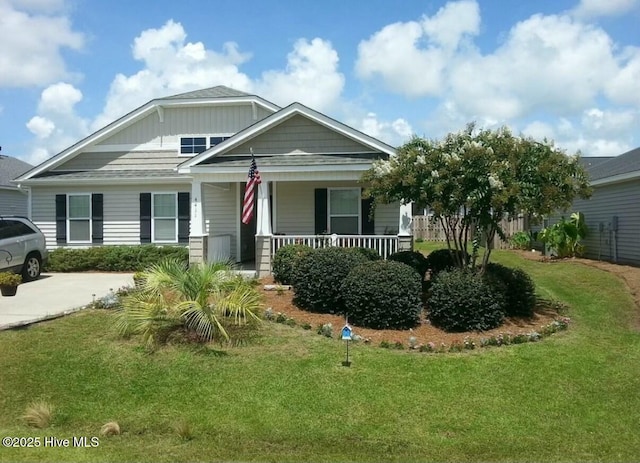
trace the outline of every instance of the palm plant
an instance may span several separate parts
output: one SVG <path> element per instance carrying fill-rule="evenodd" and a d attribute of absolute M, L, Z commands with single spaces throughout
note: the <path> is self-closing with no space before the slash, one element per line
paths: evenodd
<path fill-rule="evenodd" d="M 260 296 L 253 286 L 233 272 L 233 266 L 227 262 L 218 262 L 207 264 L 189 266 L 181 260 L 171 260 L 162 261 L 143 272 L 142 286 L 139 290 L 124 298 L 121 309 L 117 314 L 117 325 L 121 335 L 140 334 L 147 345 L 152 345 L 165 339 L 168 334 L 179 327 L 183 327 L 193 332 L 204 341 L 221 338 L 228 341 L 229 335 L 225 327 L 230 324 L 243 325 L 252 320 L 259 320 L 255 313 L 260 306 Z"/>

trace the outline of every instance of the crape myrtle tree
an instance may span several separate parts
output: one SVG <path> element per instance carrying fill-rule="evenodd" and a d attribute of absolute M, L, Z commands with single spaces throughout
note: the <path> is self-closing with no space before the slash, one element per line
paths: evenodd
<path fill-rule="evenodd" d="M 533 219 L 569 208 L 576 196 L 585 198 L 591 195 L 586 172 L 578 161 L 578 155 L 568 156 L 548 141 L 539 142 L 531 138 L 514 136 L 506 126 L 496 130 L 478 129 L 470 123 L 463 131 L 449 134 L 441 140 L 431 140 L 415 137 L 397 150 L 397 154 L 389 159 L 375 161 L 371 169 L 364 173 L 361 180 L 365 187 L 365 196 L 374 197 L 374 204 L 414 202 L 419 208 L 429 208 L 444 229 L 448 247 L 452 251 L 466 251 L 451 253 L 459 267 L 484 269 L 489 260 L 492 242 L 496 234 L 502 238 L 506 238 L 501 226 L 501 220 L 515 218 L 522 213 Z M 482 258 L 478 263 L 480 243 L 483 235 L 487 243 Z M 468 253 L 470 243 L 472 252 Z"/>

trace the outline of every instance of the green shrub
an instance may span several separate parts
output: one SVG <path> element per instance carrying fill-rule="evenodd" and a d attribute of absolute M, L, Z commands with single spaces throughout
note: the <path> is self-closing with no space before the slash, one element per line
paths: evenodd
<path fill-rule="evenodd" d="M 503 322 L 505 302 L 502 291 L 497 291 L 494 285 L 490 284 L 481 275 L 468 270 L 455 269 L 447 271 L 442 271 L 436 277 L 431 286 L 427 301 L 428 317 L 432 324 L 448 332 L 483 331 L 498 327 Z"/>
<path fill-rule="evenodd" d="M 316 249 L 300 257 L 294 269 L 292 283 L 294 291 L 294 303 L 304 310 L 321 313 L 343 313 L 343 307 L 340 289 L 342 283 L 353 267 L 369 261 L 361 254 L 344 248 L 332 247 Z"/>
<path fill-rule="evenodd" d="M 524 231 L 518 231 L 512 235 L 509 241 L 511 246 L 515 249 L 525 250 L 529 250 L 531 247 L 531 235 Z"/>
<path fill-rule="evenodd" d="M 301 256 L 313 250 L 310 246 L 299 244 L 291 244 L 279 247 L 273 258 L 272 267 L 272 273 L 276 282 L 287 285 L 291 284 L 292 280 L 293 269 L 296 263 Z"/>
<path fill-rule="evenodd" d="M 361 254 L 370 261 L 374 261 L 381 260 L 382 258 L 378 252 L 377 250 L 370 248 L 359 247 L 356 247 L 352 248 L 347 248 L 349 249 L 353 252 L 359 253 Z"/>
<path fill-rule="evenodd" d="M 426 257 L 426 263 L 432 279 L 439 273 L 443 271 L 451 270 L 457 267 L 456 260 L 454 257 L 457 253 L 462 259 L 463 255 L 463 252 L 454 250 L 444 249 L 441 249 L 430 252 Z"/>
<path fill-rule="evenodd" d="M 537 302 L 535 291 L 535 284 L 529 275 L 521 269 L 513 269 L 497 263 L 489 263 L 486 268 L 485 275 L 490 283 L 494 283 L 497 279 L 501 284 L 494 288 L 499 291 L 502 290 L 505 301 L 505 313 L 509 316 L 523 316 L 528 317 L 532 316 Z"/>
<path fill-rule="evenodd" d="M 110 271 L 121 272 L 125 271 L 132 272 L 141 271 L 165 259 L 177 259 L 188 263 L 188 248 L 181 246 L 160 246 L 150 245 L 128 246 L 115 245 L 113 246 L 98 246 L 81 249 L 64 247 L 56 249 L 50 252 L 46 270 L 54 272 Z"/>
<path fill-rule="evenodd" d="M 428 267 L 427 260 L 424 255 L 420 252 L 416 251 L 399 251 L 388 256 L 388 260 L 399 262 L 407 265 L 415 270 L 420 276 L 422 281 L 424 280 Z"/>
<path fill-rule="evenodd" d="M 421 297 L 422 286 L 418 276 L 410 267 L 402 263 L 387 260 L 367 263 L 356 267 L 349 273 L 342 285 L 342 296 L 345 309 L 352 324 L 359 326 L 377 329 L 403 329 L 415 327 L 419 322 L 422 308 Z"/>

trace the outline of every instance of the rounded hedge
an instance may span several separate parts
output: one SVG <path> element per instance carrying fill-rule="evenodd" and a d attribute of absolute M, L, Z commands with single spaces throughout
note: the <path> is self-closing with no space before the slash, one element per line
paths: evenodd
<path fill-rule="evenodd" d="M 275 281 L 279 283 L 288 285 L 292 283 L 293 271 L 295 265 L 300 257 L 312 251 L 310 246 L 299 244 L 289 244 L 281 247 L 275 252 L 272 263 L 272 273 Z"/>
<path fill-rule="evenodd" d="M 447 271 L 441 271 L 436 277 L 431 286 L 427 299 L 428 317 L 432 324 L 448 332 L 482 331 L 492 329 L 500 326 L 504 319 L 505 305 L 503 290 L 497 290 L 495 285 L 491 284 L 481 275 L 468 270 L 454 269 Z"/>
<path fill-rule="evenodd" d="M 427 268 L 430 273 L 431 278 L 435 277 L 439 273 L 443 271 L 451 270 L 457 267 L 456 261 L 454 257 L 457 253 L 462 259 L 464 253 L 460 250 L 439 249 L 431 252 L 426 256 L 426 262 Z"/>
<path fill-rule="evenodd" d="M 351 270 L 342 285 L 342 296 L 345 310 L 351 323 L 358 326 L 377 329 L 403 329 L 415 327 L 419 322 L 422 308 L 421 295 L 422 285 L 417 273 L 406 264 L 388 260 L 372 262 L 360 265 Z"/>
<path fill-rule="evenodd" d="M 381 260 L 382 258 L 378 252 L 377 250 L 370 248 L 358 247 L 355 247 L 351 248 L 347 248 L 352 252 L 359 253 L 363 255 L 366 259 L 370 261 L 374 261 Z"/>
<path fill-rule="evenodd" d="M 419 252 L 415 251 L 399 251 L 388 256 L 387 259 L 393 261 L 400 262 L 407 265 L 415 270 L 420 276 L 423 281 L 428 270 L 428 264 L 427 260 L 423 254 Z"/>
<path fill-rule="evenodd" d="M 294 293 L 293 302 L 299 307 L 305 310 L 321 313 L 343 313 L 343 307 L 340 288 L 343 281 L 352 269 L 358 265 L 370 262 L 360 253 L 351 251 L 345 248 L 333 247 L 315 249 L 301 256 L 294 267 L 292 282 Z"/>
<path fill-rule="evenodd" d="M 535 292 L 535 284 L 529 275 L 523 270 L 518 268 L 514 269 L 497 263 L 490 263 L 486 265 L 485 273 L 490 283 L 498 281 L 501 283 L 495 290 L 502 290 L 505 301 L 505 313 L 509 316 L 519 316 L 530 317 L 533 315 L 537 300 Z"/>

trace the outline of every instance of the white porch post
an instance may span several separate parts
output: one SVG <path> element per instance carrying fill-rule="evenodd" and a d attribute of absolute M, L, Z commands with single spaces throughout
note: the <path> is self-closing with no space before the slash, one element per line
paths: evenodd
<path fill-rule="evenodd" d="M 256 221 L 256 247 L 255 251 L 256 269 L 257 276 L 260 278 L 267 276 L 271 273 L 271 241 L 272 235 L 270 214 L 269 191 L 268 183 L 265 181 L 258 185 Z"/>
<path fill-rule="evenodd" d="M 408 250 L 412 250 L 413 246 L 412 227 L 412 203 L 410 202 L 405 204 L 401 203 L 399 209 L 398 250 L 401 251 Z"/>
<path fill-rule="evenodd" d="M 271 227 L 269 193 L 269 187 L 267 182 L 263 182 L 258 185 L 257 206 L 256 221 L 257 219 L 256 228 L 256 235 L 272 235 Z"/>
<path fill-rule="evenodd" d="M 204 213 L 204 198 L 202 182 L 194 179 L 191 186 L 190 205 L 190 225 L 189 248 L 189 259 L 190 263 L 201 263 L 207 261 L 208 251 L 208 237 L 206 233 L 206 227 Z"/>

